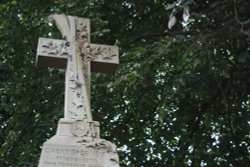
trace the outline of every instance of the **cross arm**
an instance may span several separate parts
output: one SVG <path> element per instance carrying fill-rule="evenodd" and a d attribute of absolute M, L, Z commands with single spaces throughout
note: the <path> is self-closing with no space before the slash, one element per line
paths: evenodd
<path fill-rule="evenodd" d="M 66 68 L 67 60 L 70 54 L 70 48 L 69 43 L 64 40 L 60 40 L 44 38 L 39 38 L 37 52 L 36 62 L 38 66 L 45 67 L 64 68 Z"/>
<path fill-rule="evenodd" d="M 94 58 L 91 62 L 91 71 L 95 72 L 114 73 L 119 63 L 118 47 L 114 46 L 105 45 L 95 44 L 90 44 L 91 52 L 92 57 Z"/>

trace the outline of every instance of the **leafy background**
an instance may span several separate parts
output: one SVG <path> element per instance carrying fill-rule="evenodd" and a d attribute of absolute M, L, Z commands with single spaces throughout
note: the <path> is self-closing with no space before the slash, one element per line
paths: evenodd
<path fill-rule="evenodd" d="M 84 0 L 42 0 L 38 1 L 26 0 L 1 0 L 0 5 L 0 96 L 1 103 L 0 108 L 0 166 L 7 167 L 28 166 L 32 167 L 37 165 L 41 151 L 41 144 L 55 134 L 58 120 L 63 116 L 64 94 L 64 69 L 42 69 L 35 66 L 37 41 L 39 37 L 62 38 L 59 32 L 54 25 L 48 24 L 47 17 L 54 13 L 63 13 L 80 17 L 86 17 L 91 19 L 91 39 L 93 43 L 110 44 L 119 46 L 120 51 L 120 64 L 115 75 L 99 74 L 92 74 L 92 109 L 95 120 L 100 121 L 102 137 L 115 143 L 118 147 L 121 167 L 184 166 L 196 167 L 201 166 L 221 166 L 230 167 L 249 166 L 250 162 L 250 122 L 249 118 L 250 102 L 250 59 L 249 55 L 250 29 L 250 2 L 243 0 L 208 0 L 204 1 L 192 0 L 173 1 L 159 0 Z M 183 14 L 188 19 L 183 21 Z"/>

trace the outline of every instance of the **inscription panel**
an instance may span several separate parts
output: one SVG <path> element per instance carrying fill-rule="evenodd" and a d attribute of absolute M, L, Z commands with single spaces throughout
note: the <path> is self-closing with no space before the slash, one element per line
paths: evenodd
<path fill-rule="evenodd" d="M 44 146 L 41 158 L 39 165 L 42 165 L 38 167 L 101 167 L 98 163 L 97 155 L 98 153 L 95 149 L 91 148 L 66 145 L 56 145 L 50 144 L 48 145 L 44 145 Z"/>

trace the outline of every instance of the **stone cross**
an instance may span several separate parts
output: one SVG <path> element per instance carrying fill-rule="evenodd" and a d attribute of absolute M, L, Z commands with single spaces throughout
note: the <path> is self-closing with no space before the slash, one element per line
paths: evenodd
<path fill-rule="evenodd" d="M 118 47 L 114 46 L 94 44 L 90 43 L 90 23 L 89 19 L 77 18 L 77 17 L 61 15 L 51 15 L 50 19 L 54 20 L 57 26 L 66 40 L 51 39 L 45 38 L 39 38 L 37 53 L 37 64 L 43 67 L 66 68 L 65 91 L 65 99 L 64 116 L 66 119 L 85 120 L 90 126 L 90 136 L 95 135 L 90 103 L 90 72 L 114 72 L 119 62 L 118 51 Z"/>
<path fill-rule="evenodd" d="M 57 131 L 55 135 L 43 144 L 42 153 L 40 158 L 38 167 L 63 167 L 73 167 L 77 166 L 86 167 L 119 167 L 119 157 L 117 152 L 116 145 L 100 137 L 99 123 L 92 118 L 90 102 L 90 75 L 91 71 L 100 72 L 114 72 L 119 61 L 118 52 L 118 48 L 113 46 L 94 44 L 90 43 L 90 24 L 89 19 L 85 19 L 71 16 L 59 15 L 52 15 L 50 19 L 54 20 L 61 33 L 67 39 L 63 40 L 43 38 L 39 38 L 37 53 L 37 64 L 43 67 L 66 68 L 65 87 L 65 100 L 64 117 L 59 120 Z"/>

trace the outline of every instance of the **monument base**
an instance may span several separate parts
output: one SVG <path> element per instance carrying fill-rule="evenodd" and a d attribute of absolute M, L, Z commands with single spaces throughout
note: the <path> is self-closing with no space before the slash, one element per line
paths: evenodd
<path fill-rule="evenodd" d="M 72 133 L 70 133 L 72 128 L 76 122 L 79 124 L 79 122 L 70 120 L 61 119 L 57 130 L 57 134 L 44 143 L 38 167 L 119 167 L 119 160 L 118 155 L 116 151 L 116 146 L 110 142 L 104 139 L 86 136 L 76 136 Z"/>

